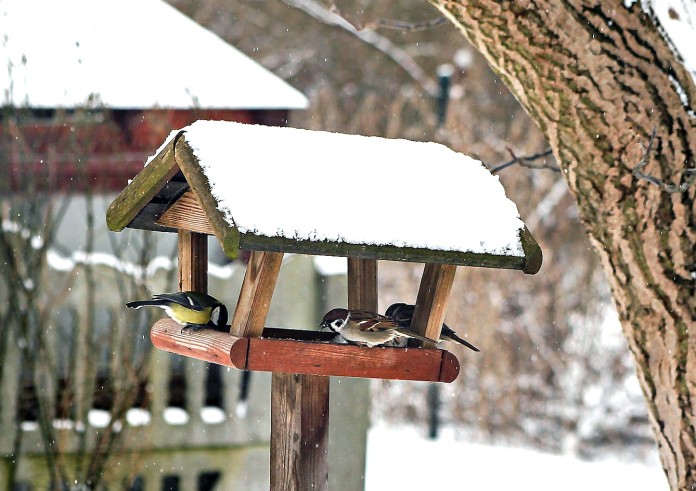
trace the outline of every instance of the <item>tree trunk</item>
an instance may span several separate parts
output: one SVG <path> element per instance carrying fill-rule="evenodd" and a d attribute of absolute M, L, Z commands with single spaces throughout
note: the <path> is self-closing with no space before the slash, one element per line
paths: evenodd
<path fill-rule="evenodd" d="M 696 489 L 696 250 L 695 183 L 677 192 L 669 187 L 687 182 L 687 169 L 695 167 L 696 139 L 695 86 L 650 17 L 641 10 L 641 2 L 608 2 L 572 0 L 558 1 L 429 0 L 455 24 L 488 61 L 544 133 L 561 166 L 593 244 L 601 257 L 648 405 L 662 463 L 672 489 Z M 657 179 L 657 183 L 631 173 L 640 162 L 647 163 L 642 172 Z M 647 152 L 652 131 L 656 134 L 651 151 Z"/>

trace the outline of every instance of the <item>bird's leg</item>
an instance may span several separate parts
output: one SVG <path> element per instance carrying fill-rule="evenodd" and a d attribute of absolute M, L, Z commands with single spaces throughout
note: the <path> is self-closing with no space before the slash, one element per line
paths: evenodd
<path fill-rule="evenodd" d="M 182 334 L 187 331 L 191 333 L 192 333 L 208 326 L 197 324 L 187 324 L 183 326 L 181 330 L 181 334 Z"/>

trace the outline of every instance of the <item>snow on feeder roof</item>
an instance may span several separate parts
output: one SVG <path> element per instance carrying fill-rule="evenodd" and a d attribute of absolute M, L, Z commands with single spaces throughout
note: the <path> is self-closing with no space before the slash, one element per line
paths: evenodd
<path fill-rule="evenodd" d="M 183 229 L 216 235 L 229 257 L 235 257 L 238 249 L 275 251 L 519 269 L 534 274 L 541 266 L 541 250 L 519 217 L 515 204 L 507 198 L 499 181 L 481 163 L 440 144 L 226 122 L 199 121 L 172 134 L 148 164 L 111 205 L 106 218 L 112 231 L 127 227 L 172 231 Z"/>
<path fill-rule="evenodd" d="M 0 3 L 0 66 L 0 106 L 44 108 L 104 107 L 114 109 L 139 109 L 155 107 L 173 109 L 207 108 L 212 109 L 303 109 L 309 104 L 304 95 L 248 57 L 162 0 L 122 0 L 116 1 L 66 0 L 58 2 L 39 0 L 5 0 Z"/>

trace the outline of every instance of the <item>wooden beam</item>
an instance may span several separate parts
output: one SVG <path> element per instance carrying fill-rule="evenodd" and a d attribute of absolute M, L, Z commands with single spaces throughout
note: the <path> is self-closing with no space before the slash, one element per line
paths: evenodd
<path fill-rule="evenodd" d="M 284 339 L 250 339 L 248 347 L 236 342 L 231 351 L 230 358 L 235 365 L 244 363 L 248 370 L 335 376 L 440 382 L 452 382 L 459 373 L 459 365 L 455 356 L 446 351 L 437 349 L 382 347 L 369 348 L 354 345 L 306 342 Z"/>
<path fill-rule="evenodd" d="M 348 308 L 377 312 L 378 307 L 377 266 L 377 260 L 348 257 Z"/>
<path fill-rule="evenodd" d="M 240 337 L 259 337 L 262 333 L 282 261 L 283 255 L 282 253 L 252 251 L 247 267 L 241 290 L 232 321 L 230 330 L 231 334 Z"/>
<path fill-rule="evenodd" d="M 212 227 L 205 213 L 195 192 L 188 189 L 174 204 L 172 204 L 156 222 L 158 225 L 210 235 L 215 235 Z"/>
<path fill-rule="evenodd" d="M 155 323 L 151 329 L 150 337 L 154 346 L 162 350 L 217 364 L 243 369 L 245 367 L 234 365 L 231 360 L 230 353 L 234 344 L 241 339 L 229 334 L 211 329 L 202 329 L 194 332 L 182 331 L 182 326 L 169 318 L 163 318 Z"/>
<path fill-rule="evenodd" d="M 179 291 L 195 291 L 207 294 L 208 252 L 207 235 L 183 230 L 179 230 L 178 235 L 178 261 Z"/>
<path fill-rule="evenodd" d="M 427 263 L 425 267 L 420 285 L 411 327 L 413 331 L 431 339 L 438 340 L 445 315 L 448 302 L 456 271 L 456 266 L 448 264 L 437 264 Z"/>
<path fill-rule="evenodd" d="M 211 329 L 204 329 L 193 332 L 182 332 L 181 326 L 169 318 L 162 318 L 152 327 L 150 336 L 153 343 L 157 348 L 190 357 L 239 369 L 247 370 L 314 375 L 423 381 L 449 383 L 457 378 L 460 368 L 456 357 L 447 351 L 437 349 L 382 347 L 371 348 L 354 345 L 298 340 L 292 337 L 304 338 L 307 332 L 273 328 L 272 334 L 280 339 L 266 338 L 241 338 Z"/>
<path fill-rule="evenodd" d="M 527 268 L 527 260 L 526 256 L 456 251 L 449 251 L 388 245 L 356 244 L 339 241 L 320 241 L 300 240 L 293 238 L 260 236 L 250 233 L 241 233 L 239 241 L 239 248 L 246 250 L 259 250 L 303 254 L 361 258 L 370 259 L 424 263 L 445 263 L 466 266 L 519 270 Z M 528 242 L 529 250 L 536 250 L 536 243 Z M 533 239 L 530 234 L 524 237 Z M 530 273 L 535 269 L 531 267 Z"/>
<path fill-rule="evenodd" d="M 270 487 L 272 491 L 294 491 L 315 490 L 320 491 L 328 489 L 328 439 L 329 417 L 329 377 L 322 376 L 279 373 L 273 373 L 272 378 L 271 398 Z"/>

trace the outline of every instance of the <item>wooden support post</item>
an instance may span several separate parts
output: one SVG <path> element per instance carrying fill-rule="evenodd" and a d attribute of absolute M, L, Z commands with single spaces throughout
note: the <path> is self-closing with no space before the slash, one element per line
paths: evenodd
<path fill-rule="evenodd" d="M 274 372 L 272 376 L 271 399 L 271 424 L 270 489 L 274 491 L 300 491 L 310 489 L 322 491 L 328 489 L 328 443 L 330 378 L 326 376 Z M 252 338 L 261 334 L 270 302 L 270 298 L 283 255 L 276 253 L 257 253 L 271 256 L 255 258 L 252 252 L 237 308 L 240 314 L 251 318 L 244 324 L 241 320 L 238 328 L 233 320 L 232 334 L 244 336 L 245 328 Z M 240 312 L 239 305 L 245 303 Z M 238 312 L 234 312 L 236 321 Z M 264 293 L 269 297 L 264 299 Z M 263 303 L 265 310 L 261 309 Z"/>
<path fill-rule="evenodd" d="M 178 230 L 178 257 L 179 291 L 195 291 L 203 293 L 207 293 L 208 254 L 208 239 L 207 235 L 183 230 Z"/>
<path fill-rule="evenodd" d="M 438 340 L 445 315 L 450 292 L 452 287 L 456 271 L 456 265 L 426 263 L 417 297 L 415 309 L 411 327 L 413 331 L 431 339 Z M 431 342 L 431 346 L 424 347 L 435 347 Z"/>
<path fill-rule="evenodd" d="M 320 491 L 328 489 L 328 439 L 329 417 L 329 377 L 325 376 L 273 373 L 271 398 L 270 489 L 274 491 L 302 491 L 310 489 Z"/>
<path fill-rule="evenodd" d="M 348 309 L 355 309 L 365 310 L 377 313 L 378 308 L 377 287 L 377 260 L 369 259 L 354 258 L 348 257 Z"/>
<path fill-rule="evenodd" d="M 268 314 L 273 293 L 284 253 L 252 251 L 248 263 L 240 294 L 231 324 L 230 334 L 239 337 L 260 337 L 263 331 L 266 318 Z"/>

